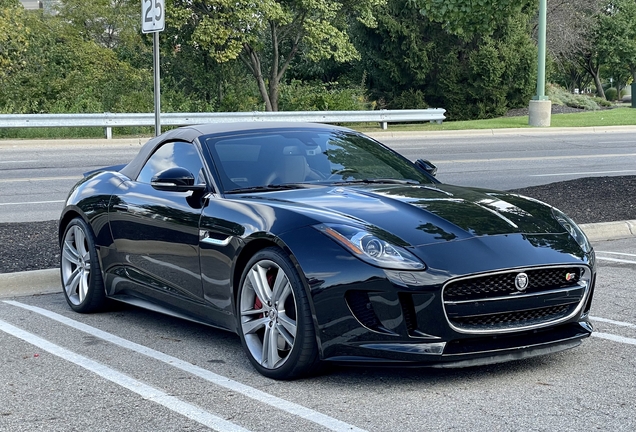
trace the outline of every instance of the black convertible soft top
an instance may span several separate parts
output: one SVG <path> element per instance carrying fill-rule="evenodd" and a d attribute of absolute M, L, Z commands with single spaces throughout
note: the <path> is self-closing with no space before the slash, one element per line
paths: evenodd
<path fill-rule="evenodd" d="M 150 139 L 140 150 L 133 160 L 119 171 L 130 179 L 135 179 L 146 162 L 157 146 L 165 142 L 172 141 L 179 141 L 192 142 L 200 136 L 204 135 L 221 134 L 262 130 L 283 129 L 316 129 L 339 130 L 348 131 L 349 129 L 336 126 L 316 123 L 292 122 L 253 122 L 217 123 L 211 123 L 181 127 L 167 132 L 157 137 Z"/>

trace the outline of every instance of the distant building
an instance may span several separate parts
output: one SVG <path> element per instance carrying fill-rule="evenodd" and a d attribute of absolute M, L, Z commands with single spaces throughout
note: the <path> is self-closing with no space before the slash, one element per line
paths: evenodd
<path fill-rule="evenodd" d="M 46 12 L 52 14 L 56 14 L 55 7 L 60 1 L 58 0 L 20 0 L 21 4 L 23 5 L 26 10 L 33 10 L 42 9 Z"/>
<path fill-rule="evenodd" d="M 20 0 L 25 9 L 29 10 L 42 9 L 43 9 L 43 2 L 39 0 Z"/>

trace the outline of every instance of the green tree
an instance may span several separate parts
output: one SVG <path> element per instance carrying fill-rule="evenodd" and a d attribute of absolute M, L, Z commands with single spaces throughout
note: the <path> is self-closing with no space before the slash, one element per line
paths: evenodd
<path fill-rule="evenodd" d="M 494 27 L 489 35 L 458 36 L 445 30 L 442 25 L 421 14 L 409 0 L 392 0 L 378 17 L 378 29 L 365 30 L 366 37 L 359 38 L 365 45 L 361 50 L 364 54 L 364 66 L 368 71 L 372 95 L 380 100 L 384 99 L 388 108 L 415 108 L 428 105 L 446 108 L 449 119 L 481 118 L 502 115 L 510 108 L 526 105 L 532 94 L 535 84 L 535 72 L 536 47 L 530 37 L 529 22 L 531 15 L 523 14 L 503 20 Z"/>
<path fill-rule="evenodd" d="M 599 41 L 600 49 L 604 50 L 607 54 L 607 62 L 611 69 L 615 71 L 614 75 L 618 75 L 618 71 L 623 68 L 628 69 L 632 78 L 636 83 L 636 1 L 632 0 L 612 0 L 607 6 L 604 13 L 599 16 Z"/>
<path fill-rule="evenodd" d="M 85 39 L 65 19 L 37 12 L 25 14 L 22 24 L 25 29 L 27 48 L 23 55 L 24 66 L 0 82 L 0 111 L 15 113 L 95 112 L 114 111 L 142 112 L 152 110 L 152 89 L 147 83 L 152 82 L 150 72 L 132 68 L 127 63 L 120 61 L 112 50 Z"/>
<path fill-rule="evenodd" d="M 87 40 L 92 40 L 107 48 L 114 49 L 132 41 L 139 39 L 141 34 L 140 23 L 140 0 L 62 0 L 55 7 L 61 17 L 75 27 L 79 35 L 83 36 Z"/>
<path fill-rule="evenodd" d="M 443 28 L 453 34 L 468 39 L 476 35 L 491 35 L 498 28 L 505 23 L 508 18 L 517 16 L 529 6 L 536 4 L 535 0 L 500 0 L 496 1 L 474 0 L 409 0 L 409 3 L 419 9 L 420 13 L 434 22 L 442 24 Z"/>
<path fill-rule="evenodd" d="M 215 61 L 222 63 L 238 59 L 245 64 L 256 81 L 258 89 L 268 111 L 278 111 L 279 86 L 293 59 L 302 51 L 304 56 L 314 61 L 331 58 L 339 62 L 346 62 L 360 57 L 347 32 L 348 20 L 353 19 L 369 27 L 375 26 L 374 10 L 384 4 L 386 0 L 266 0 L 256 3 L 252 0 L 172 0 L 172 4 L 167 9 L 167 21 L 178 30 L 189 28 L 183 34 L 190 35 L 189 39 L 177 39 L 175 43 L 197 45 L 208 51 Z"/>
<path fill-rule="evenodd" d="M 577 54 L 577 61 L 580 67 L 587 72 L 592 79 L 596 88 L 596 95 L 602 98 L 605 98 L 601 75 L 601 69 L 608 61 L 609 52 L 601 48 L 604 42 L 606 35 L 601 28 L 601 15 L 595 15 L 595 19 L 591 26 L 587 30 L 587 38 L 592 42 L 581 48 Z"/>
<path fill-rule="evenodd" d="M 28 31 L 24 25 L 25 13 L 24 9 L 17 0 L 0 0 L 0 79 L 4 79 L 8 76 L 15 72 L 16 69 L 23 65 L 23 61 L 22 57 L 28 46 Z"/>
<path fill-rule="evenodd" d="M 548 4 L 547 19 L 547 40 L 548 58 L 550 69 L 550 79 L 564 86 L 572 93 L 576 88 L 583 89 L 590 85 L 592 78 L 580 65 L 576 60 L 580 53 L 593 45 L 590 29 L 595 25 L 597 15 L 602 9 L 600 0 L 550 0 Z"/>

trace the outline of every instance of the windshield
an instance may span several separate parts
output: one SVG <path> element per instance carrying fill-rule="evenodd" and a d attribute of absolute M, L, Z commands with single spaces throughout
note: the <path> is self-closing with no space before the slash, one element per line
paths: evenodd
<path fill-rule="evenodd" d="M 214 160 L 217 171 L 226 192 L 288 184 L 333 184 L 347 182 L 367 182 L 378 181 L 428 184 L 432 183 L 429 177 L 422 173 L 407 159 L 367 137 L 351 132 L 336 130 L 314 129 L 276 129 L 237 133 L 227 136 L 214 136 L 202 137 L 201 141 L 206 144 Z"/>

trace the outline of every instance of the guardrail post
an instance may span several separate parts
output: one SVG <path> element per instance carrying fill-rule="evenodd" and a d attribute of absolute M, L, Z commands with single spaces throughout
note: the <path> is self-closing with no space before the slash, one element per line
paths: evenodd
<path fill-rule="evenodd" d="M 388 128 L 388 124 L 385 120 L 385 122 L 380 122 L 381 129 L 383 130 L 387 130 Z"/>
<path fill-rule="evenodd" d="M 106 135 L 106 139 L 112 139 L 112 127 L 109 126 L 105 128 Z"/>

